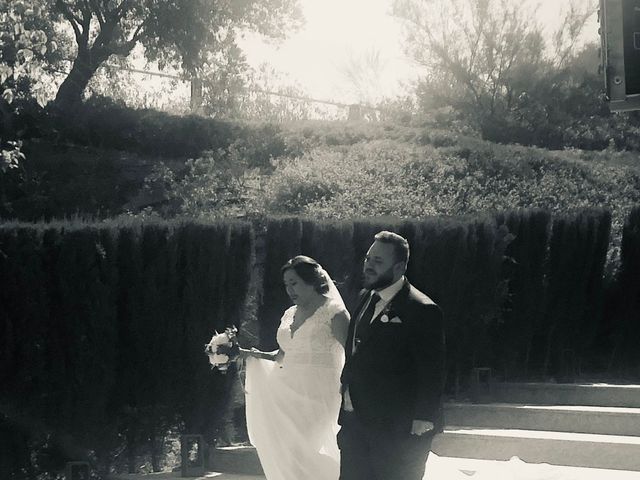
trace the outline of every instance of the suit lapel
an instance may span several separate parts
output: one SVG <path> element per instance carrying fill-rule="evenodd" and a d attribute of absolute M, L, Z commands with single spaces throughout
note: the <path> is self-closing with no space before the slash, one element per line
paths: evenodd
<path fill-rule="evenodd" d="M 381 319 L 383 313 L 389 312 L 393 315 L 400 313 L 404 310 L 404 306 L 409 296 L 410 286 L 409 281 L 405 278 L 402 288 L 398 292 L 390 301 L 372 320 L 370 328 L 367 330 L 366 335 L 362 336 L 361 340 L 362 344 L 366 343 L 382 324 Z M 369 290 L 367 293 L 361 300 L 355 316 L 356 320 L 357 320 L 368 296 Z M 350 337 L 353 343 L 353 330 Z M 353 327 L 355 326 L 355 322 L 353 322 Z"/>
<path fill-rule="evenodd" d="M 399 310 L 403 310 L 403 306 L 404 306 L 409 295 L 410 285 L 407 279 L 405 278 L 402 288 L 398 292 L 390 301 L 379 313 L 373 320 L 373 324 L 378 324 L 383 323 L 379 320 L 384 312 L 390 312 L 393 314 L 398 313 Z"/>

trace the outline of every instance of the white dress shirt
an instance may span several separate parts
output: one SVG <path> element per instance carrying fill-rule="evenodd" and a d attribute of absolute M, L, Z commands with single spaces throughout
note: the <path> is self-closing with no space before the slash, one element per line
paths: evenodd
<path fill-rule="evenodd" d="M 395 296 L 403 287 L 405 278 L 404 276 L 392 284 L 385 288 L 380 290 L 375 290 L 380 297 L 380 301 L 376 304 L 373 316 L 371 321 L 377 317 L 384 309 Z"/>

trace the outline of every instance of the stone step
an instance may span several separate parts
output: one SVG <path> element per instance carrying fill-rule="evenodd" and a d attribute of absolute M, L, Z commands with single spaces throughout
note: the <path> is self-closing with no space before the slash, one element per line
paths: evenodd
<path fill-rule="evenodd" d="M 432 449 L 438 456 L 506 461 L 515 456 L 528 463 L 547 463 L 556 465 L 606 469 L 640 471 L 640 437 L 632 436 L 607 435 L 531 430 L 470 428 L 450 426 L 434 438 Z"/>
<path fill-rule="evenodd" d="M 215 471 L 238 474 L 249 475 L 264 475 L 256 450 L 253 446 L 233 446 L 229 447 L 219 447 L 210 453 L 210 468 Z"/>
<path fill-rule="evenodd" d="M 447 403 L 445 407 L 445 421 L 447 425 L 504 429 L 539 430 L 599 434 L 607 435 L 640 436 L 640 408 L 556 405 L 552 406 L 515 404 L 487 404 Z"/>
<path fill-rule="evenodd" d="M 560 384 L 538 383 L 493 383 L 488 395 L 492 402 L 545 405 L 572 405 L 640 408 L 640 385 L 587 384 Z"/>

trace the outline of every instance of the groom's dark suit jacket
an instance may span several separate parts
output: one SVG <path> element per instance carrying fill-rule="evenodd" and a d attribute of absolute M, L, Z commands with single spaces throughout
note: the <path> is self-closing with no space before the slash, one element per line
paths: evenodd
<path fill-rule="evenodd" d="M 392 431 L 409 433 L 413 419 L 432 421 L 439 432 L 443 427 L 442 398 L 445 371 L 444 364 L 445 350 L 443 317 L 440 308 L 429 298 L 405 280 L 403 287 L 375 319 L 357 347 L 356 353 L 352 353 L 355 323 L 370 291 L 361 292 L 359 305 L 352 316 L 346 347 L 346 360 L 341 379 L 343 391 L 348 387 L 355 414 L 366 425 Z M 345 419 L 341 409 L 340 423 Z M 383 314 L 388 321 L 382 322 Z"/>

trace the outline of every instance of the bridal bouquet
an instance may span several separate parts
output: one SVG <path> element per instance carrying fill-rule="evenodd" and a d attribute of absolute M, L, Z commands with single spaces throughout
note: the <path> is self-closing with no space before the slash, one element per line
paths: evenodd
<path fill-rule="evenodd" d="M 239 347 L 237 341 L 237 327 L 227 327 L 224 332 L 220 333 L 216 332 L 209 343 L 205 345 L 205 352 L 209 359 L 209 363 L 215 368 L 222 373 L 226 373 L 229 366 L 239 355 Z"/>

